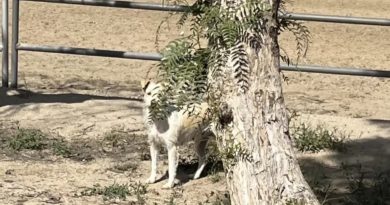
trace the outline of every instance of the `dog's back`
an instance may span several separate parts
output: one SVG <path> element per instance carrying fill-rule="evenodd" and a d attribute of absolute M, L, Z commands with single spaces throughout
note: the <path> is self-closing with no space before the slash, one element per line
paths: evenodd
<path fill-rule="evenodd" d="M 208 105 L 207 103 L 203 103 L 198 107 L 191 113 L 183 111 L 178 111 L 178 119 L 171 118 L 170 120 L 168 117 L 169 124 L 179 123 L 179 132 L 177 142 L 178 144 L 182 144 L 187 142 L 191 140 L 196 140 L 196 138 L 201 138 L 208 137 L 209 133 L 209 120 L 207 116 Z"/>
<path fill-rule="evenodd" d="M 154 99 L 156 95 L 161 89 L 160 85 L 153 82 L 148 82 L 145 89 L 144 104 L 144 120 L 149 133 L 149 140 L 153 140 L 160 143 L 169 141 L 171 143 L 178 145 L 180 145 L 196 138 L 197 137 L 204 137 L 204 135 L 209 134 L 208 129 L 209 121 L 207 117 L 208 104 L 203 102 L 200 106 L 196 106 L 194 110 L 190 113 L 183 110 L 179 111 L 174 110 L 169 113 L 166 119 L 151 122 L 149 118 L 150 114 L 149 108 L 153 99 Z"/>

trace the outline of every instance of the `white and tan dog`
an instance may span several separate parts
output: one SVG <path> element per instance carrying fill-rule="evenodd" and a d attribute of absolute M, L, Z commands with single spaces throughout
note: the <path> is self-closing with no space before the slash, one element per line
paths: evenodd
<path fill-rule="evenodd" d="M 207 103 L 202 103 L 196 115 L 190 115 L 183 111 L 171 110 L 167 118 L 162 120 L 150 122 L 149 115 L 150 113 L 149 108 L 152 101 L 161 88 L 160 85 L 150 81 L 144 82 L 144 81 L 140 83 L 144 91 L 144 120 L 148 133 L 148 141 L 150 145 L 151 163 L 151 174 L 146 183 L 155 183 L 157 179 L 157 165 L 158 149 L 159 145 L 165 145 L 168 151 L 168 172 L 169 176 L 168 181 L 164 186 L 164 188 L 172 188 L 175 184 L 176 173 L 178 164 L 178 158 L 177 147 L 189 141 L 194 140 L 195 150 L 199 158 L 198 168 L 193 177 L 195 179 L 199 178 L 206 164 L 206 155 L 205 151 L 208 139 L 212 133 L 209 130 L 209 122 L 206 117 Z"/>

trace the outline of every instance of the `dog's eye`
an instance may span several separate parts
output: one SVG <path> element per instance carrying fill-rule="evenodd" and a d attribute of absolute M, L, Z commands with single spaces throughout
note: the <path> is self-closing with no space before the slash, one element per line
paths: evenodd
<path fill-rule="evenodd" d="M 148 92 L 145 94 L 150 95 L 151 95 L 151 92 Z"/>

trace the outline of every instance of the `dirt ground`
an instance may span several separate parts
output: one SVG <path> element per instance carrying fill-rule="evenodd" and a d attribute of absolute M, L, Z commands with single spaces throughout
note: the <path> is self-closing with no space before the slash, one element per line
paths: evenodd
<path fill-rule="evenodd" d="M 20 52 L 20 87 L 23 91 L 0 90 L 0 123 L 2 127 L 14 127 L 35 128 L 65 140 L 81 151 L 90 155 L 78 159 L 58 157 L 45 152 L 37 154 L 25 152 L 14 156 L 0 151 L 0 204 L 132 204 L 128 201 L 105 201 L 99 196 L 77 196 L 80 191 L 95 184 L 108 185 L 115 183 L 127 183 L 146 179 L 149 172 L 149 160 L 144 156 L 147 152 L 142 121 L 142 103 L 136 98 L 140 96 L 139 80 L 145 78 L 147 70 L 155 67 L 156 62 L 42 53 Z M 314 124 L 323 123 L 351 133 L 350 149 L 346 153 L 322 152 L 315 154 L 300 154 L 300 161 L 307 178 L 312 179 L 319 173 L 325 174 L 339 192 L 343 192 L 341 165 L 347 163 L 355 165 L 361 164 L 366 171 L 390 170 L 390 80 L 381 78 L 357 77 L 289 72 L 283 72 L 291 80 L 283 85 L 286 101 L 289 108 L 301 114 L 299 120 Z M 22 43 L 96 48 L 146 52 L 157 52 L 154 43 L 156 29 L 160 22 L 168 14 L 161 12 L 29 2 L 21 1 L 20 39 Z M 305 64 L 390 70 L 390 27 L 316 23 L 308 23 L 312 38 L 308 56 L 300 63 Z M 321 1 L 297 0 L 287 6 L 292 12 L 385 18 L 390 19 L 390 0 L 325 0 Z M 147 203 L 167 204 L 172 197 L 176 204 L 206 204 L 214 196 L 225 192 L 224 180 L 215 182 L 210 175 L 197 180 L 186 180 L 184 175 L 184 183 L 173 190 L 162 190 L 163 181 L 149 186 L 146 196 Z M 126 146 L 105 148 L 99 145 L 112 130 L 119 130 L 127 133 L 134 138 L 124 140 Z M 164 45 L 180 33 L 171 20 L 170 27 L 163 30 L 160 45 Z M 294 57 L 295 40 L 289 34 L 282 34 L 279 44 Z M 136 168 L 117 171 L 113 168 L 125 163 L 132 163 Z M 185 175 L 193 169 L 181 166 L 180 170 Z M 184 159 L 192 159 L 191 154 L 181 153 Z M 160 167 L 167 166 L 161 160 Z"/>

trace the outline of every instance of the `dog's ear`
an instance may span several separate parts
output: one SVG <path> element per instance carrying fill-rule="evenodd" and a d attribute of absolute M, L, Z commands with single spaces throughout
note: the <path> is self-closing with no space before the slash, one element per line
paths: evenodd
<path fill-rule="evenodd" d="M 141 80 L 141 86 L 143 90 L 144 91 L 145 91 L 151 82 L 150 80 Z"/>

